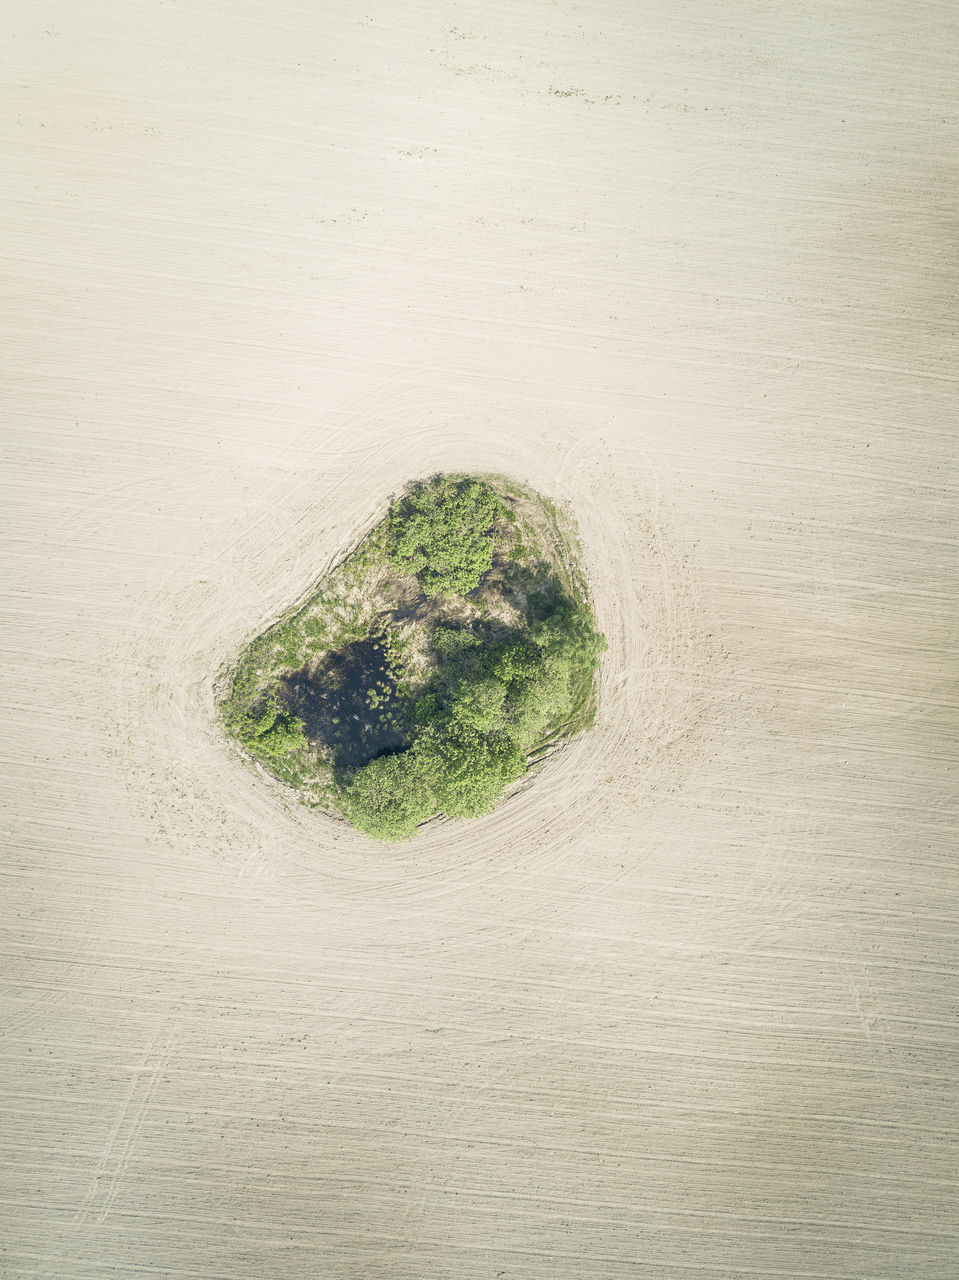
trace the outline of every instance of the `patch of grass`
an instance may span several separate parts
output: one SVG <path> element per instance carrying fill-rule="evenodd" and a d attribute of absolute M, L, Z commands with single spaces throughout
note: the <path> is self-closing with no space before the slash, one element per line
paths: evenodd
<path fill-rule="evenodd" d="M 332 571 L 308 600 L 252 642 L 238 663 L 221 709 L 226 727 L 245 753 L 311 803 L 338 811 L 361 830 L 380 840 L 404 839 L 437 813 L 464 819 L 488 812 L 542 749 L 591 725 L 595 711 L 595 675 L 605 642 L 595 626 L 571 524 L 547 499 L 512 482 L 453 474 L 412 484 L 353 553 Z"/>

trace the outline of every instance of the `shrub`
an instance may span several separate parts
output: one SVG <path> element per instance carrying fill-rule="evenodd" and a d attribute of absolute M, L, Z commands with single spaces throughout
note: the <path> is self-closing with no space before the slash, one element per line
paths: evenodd
<path fill-rule="evenodd" d="M 258 710 L 249 710 L 235 722 L 235 730 L 239 739 L 249 745 L 255 745 L 258 751 L 276 756 L 289 755 L 306 746 L 306 741 L 303 722 L 297 717 L 281 709 L 274 697 L 269 697 Z"/>
<path fill-rule="evenodd" d="M 503 514 L 503 504 L 489 485 L 477 480 L 436 478 L 416 488 L 394 506 L 386 520 L 385 537 L 386 554 L 393 565 L 416 575 L 426 595 L 464 595 L 477 587 L 483 574 L 491 568 L 494 546 L 493 526 Z"/>
<path fill-rule="evenodd" d="M 259 736 L 258 745 L 260 749 L 268 754 L 276 756 L 289 756 L 299 751 L 307 746 L 303 723 L 300 719 L 292 715 L 282 714 L 276 718 L 271 728 L 265 733 Z"/>
<path fill-rule="evenodd" d="M 437 812 L 437 797 L 423 760 L 413 750 L 375 758 L 358 770 L 340 790 L 340 804 L 345 815 L 360 829 L 378 840 L 397 840 L 408 838 L 419 825 Z"/>
<path fill-rule="evenodd" d="M 519 745 L 503 734 L 487 736 L 457 725 L 452 733 L 427 735 L 417 743 L 414 749 L 423 761 L 432 779 L 437 801 L 437 807 L 451 817 L 474 817 L 489 811 L 508 785 L 525 772 L 527 760 Z"/>

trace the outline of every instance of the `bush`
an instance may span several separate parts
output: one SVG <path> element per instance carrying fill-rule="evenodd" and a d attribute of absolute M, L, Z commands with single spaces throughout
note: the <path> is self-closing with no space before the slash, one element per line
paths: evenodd
<path fill-rule="evenodd" d="M 457 725 L 452 733 L 429 735 L 419 741 L 414 748 L 431 775 L 439 809 L 451 817 L 474 817 L 490 811 L 507 786 L 526 771 L 526 758 L 519 745 L 503 734 L 487 736 Z"/>
<path fill-rule="evenodd" d="M 436 792 L 430 784 L 429 770 L 413 750 L 396 754 L 380 756 L 368 762 L 340 790 L 340 800 L 344 814 L 359 828 L 376 839 L 397 840 L 408 838 L 420 824 L 436 813 L 438 806 Z"/>
<path fill-rule="evenodd" d="M 426 595 L 464 595 L 477 587 L 483 574 L 491 568 L 494 546 L 493 527 L 504 511 L 503 505 L 493 490 L 484 482 L 464 479 L 438 478 L 419 486 L 395 505 L 386 520 L 385 535 L 386 554 L 393 565 L 416 575 Z"/>
<path fill-rule="evenodd" d="M 282 715 L 277 717 L 272 726 L 267 732 L 259 737 L 258 745 L 260 749 L 268 754 L 276 756 L 288 756 L 298 752 L 307 746 L 303 723 L 299 718 L 291 715 Z"/>
<path fill-rule="evenodd" d="M 255 745 L 258 751 L 274 756 L 285 756 L 295 753 L 306 746 L 306 741 L 303 722 L 297 717 L 281 709 L 274 698 L 268 698 L 258 711 L 249 710 L 235 722 L 235 729 L 240 740 L 249 745 Z"/>

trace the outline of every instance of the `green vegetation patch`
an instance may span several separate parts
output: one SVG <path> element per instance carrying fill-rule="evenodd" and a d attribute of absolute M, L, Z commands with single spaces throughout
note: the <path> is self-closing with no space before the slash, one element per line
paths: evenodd
<path fill-rule="evenodd" d="M 440 475 L 412 484 L 359 546 L 324 579 L 308 599 L 249 645 L 229 679 L 221 710 L 227 729 L 247 755 L 313 805 L 341 814 L 377 840 L 402 840 L 435 815 L 466 819 L 488 812 L 545 748 L 590 726 L 595 713 L 595 675 L 606 640 L 597 633 L 571 522 L 541 495 L 502 478 Z"/>

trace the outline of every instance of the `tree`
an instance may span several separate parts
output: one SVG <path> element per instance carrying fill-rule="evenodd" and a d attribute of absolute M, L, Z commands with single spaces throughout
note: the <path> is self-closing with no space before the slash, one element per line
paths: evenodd
<path fill-rule="evenodd" d="M 341 791 L 342 806 L 347 817 L 359 828 L 376 839 L 397 840 L 408 838 L 419 824 L 435 814 L 438 808 L 437 797 L 423 762 L 412 750 L 377 757 L 359 769 Z"/>
<path fill-rule="evenodd" d="M 505 788 L 526 771 L 526 758 L 519 745 L 504 734 L 494 734 L 486 736 L 458 725 L 452 731 L 442 735 L 434 731 L 425 733 L 415 743 L 413 750 L 421 759 L 434 787 L 438 808 L 451 817 L 474 817 L 490 811 Z"/>
<path fill-rule="evenodd" d="M 426 595 L 453 594 L 464 595 L 477 587 L 483 574 L 491 568 L 494 546 L 494 525 L 504 512 L 503 504 L 490 487 L 481 481 L 446 477 L 424 483 L 394 505 L 386 520 L 386 554 L 395 566 L 415 574 Z"/>

